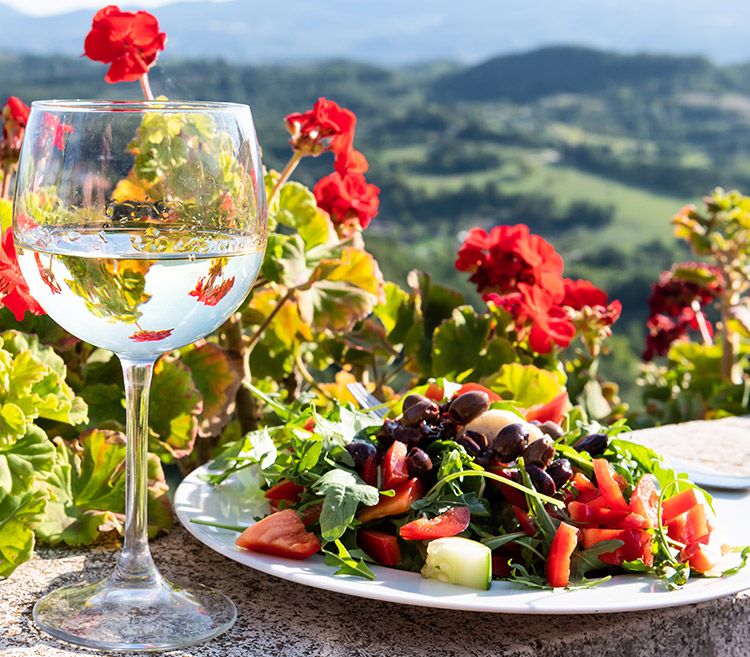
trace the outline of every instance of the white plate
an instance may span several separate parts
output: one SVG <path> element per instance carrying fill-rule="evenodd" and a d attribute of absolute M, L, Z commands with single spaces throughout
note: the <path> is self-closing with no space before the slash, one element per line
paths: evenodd
<path fill-rule="evenodd" d="M 204 466 L 189 475 L 179 486 L 175 495 L 175 508 L 180 521 L 198 540 L 219 553 L 254 569 L 304 585 L 375 600 L 457 610 L 526 614 L 581 614 L 621 612 L 679 606 L 722 597 L 750 588 L 750 566 L 734 576 L 725 578 L 693 578 L 680 590 L 668 591 L 652 578 L 632 575 L 622 575 L 594 588 L 576 591 L 531 589 L 501 581 L 493 581 L 490 591 L 477 591 L 422 578 L 419 574 L 383 567 L 372 567 L 377 579 L 368 581 L 359 578 L 336 576 L 319 554 L 303 562 L 256 554 L 233 546 L 238 533 L 192 523 L 192 518 L 248 526 L 259 509 L 245 498 L 246 483 L 237 478 L 228 480 L 219 487 L 212 487 L 199 478 L 210 470 Z M 750 524 L 745 521 L 750 513 L 750 494 L 722 492 L 713 496 L 723 538 L 733 545 L 750 544 Z"/>

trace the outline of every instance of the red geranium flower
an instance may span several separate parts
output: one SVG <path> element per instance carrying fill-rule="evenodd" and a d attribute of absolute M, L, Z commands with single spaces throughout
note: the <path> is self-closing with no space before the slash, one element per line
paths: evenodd
<path fill-rule="evenodd" d="M 313 190 L 318 206 L 329 214 L 333 222 L 339 227 L 345 230 L 351 227 L 355 228 L 366 229 L 373 218 L 377 215 L 379 204 L 379 195 L 380 189 L 376 186 L 366 182 L 365 177 L 360 173 L 350 172 L 343 176 L 336 171 L 318 181 Z"/>
<path fill-rule="evenodd" d="M 368 163 L 363 154 L 353 148 L 354 135 L 356 124 L 356 116 L 351 110 L 341 107 L 336 102 L 320 97 L 311 110 L 301 113 L 291 113 L 285 118 L 287 129 L 291 135 L 290 144 L 295 151 L 303 155 L 317 156 L 326 150 L 334 153 L 336 170 L 343 175 L 349 171 L 363 173 L 367 171 Z"/>
<path fill-rule="evenodd" d="M 562 281 L 563 259 L 549 243 L 538 235 L 531 234 L 528 226 L 520 224 L 513 226 L 494 226 L 489 234 L 483 229 L 477 228 L 470 230 L 459 250 L 455 265 L 458 270 L 473 273 L 469 280 L 474 283 L 480 293 L 495 292 L 505 294 L 517 291 L 520 283 L 540 287 L 552 295 L 554 300 L 558 301 L 562 298 L 564 289 Z"/>
<path fill-rule="evenodd" d="M 157 58 L 158 52 L 164 50 L 167 34 L 160 32 L 157 19 L 150 13 L 143 11 L 132 12 L 122 11 L 116 6 L 110 5 L 98 11 L 93 18 L 92 27 L 85 40 L 83 53 L 90 59 L 110 65 L 104 80 L 109 83 L 134 82 L 146 74 Z"/>
<path fill-rule="evenodd" d="M 27 124 L 30 108 L 22 101 L 14 96 L 10 96 L 0 112 L 0 117 L 2 125 L 2 138 L 0 141 L 0 159 L 4 162 L 9 162 L 12 166 L 17 162 L 25 128 Z"/>
<path fill-rule="evenodd" d="M 7 101 L 6 104 L 3 108 L 3 119 L 6 120 L 10 119 L 20 128 L 26 127 L 31 109 L 21 100 L 14 96 L 10 96 Z"/>
<path fill-rule="evenodd" d="M 2 236 L 2 248 L 0 252 L 0 291 L 3 295 L 0 304 L 10 310 L 18 321 L 22 321 L 27 310 L 36 315 L 46 314 L 44 310 L 32 296 L 18 265 L 17 256 L 14 245 L 12 229 L 8 228 Z"/>
<path fill-rule="evenodd" d="M 154 331 L 146 330 L 140 330 L 128 337 L 135 342 L 143 342 L 160 341 L 165 339 L 171 335 L 174 329 L 167 329 L 163 330 Z"/>
<path fill-rule="evenodd" d="M 583 280 L 564 279 L 564 295 L 561 305 L 576 311 L 589 310 L 583 315 L 590 315 L 592 320 L 599 328 L 613 325 L 619 318 L 623 307 L 619 299 L 609 302 L 606 292 L 598 288 L 589 281 Z"/>

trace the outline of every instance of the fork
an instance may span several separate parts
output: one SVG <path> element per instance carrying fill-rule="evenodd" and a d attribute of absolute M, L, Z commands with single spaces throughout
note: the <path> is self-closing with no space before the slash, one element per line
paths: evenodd
<path fill-rule="evenodd" d="M 347 389 L 364 410 L 368 411 L 368 413 L 378 418 L 384 418 L 388 412 L 388 408 L 384 407 L 382 402 L 370 393 L 367 390 L 362 383 L 357 382 L 346 384 Z"/>

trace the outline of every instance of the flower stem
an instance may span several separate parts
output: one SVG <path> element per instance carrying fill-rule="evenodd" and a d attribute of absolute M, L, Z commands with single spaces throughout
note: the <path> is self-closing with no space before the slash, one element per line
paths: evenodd
<path fill-rule="evenodd" d="M 710 332 L 704 315 L 701 309 L 700 303 L 696 300 L 693 300 L 691 304 L 692 309 L 693 309 L 704 346 L 713 346 L 713 339 Z"/>
<path fill-rule="evenodd" d="M 154 100 L 154 96 L 151 89 L 148 76 L 148 73 L 144 73 L 139 80 L 144 97 L 147 100 Z"/>
<path fill-rule="evenodd" d="M 9 199 L 10 186 L 11 176 L 11 167 L 4 167 L 3 170 L 2 189 L 0 193 L 0 198 Z"/>
<path fill-rule="evenodd" d="M 291 298 L 294 292 L 294 289 L 289 289 L 285 295 L 281 298 L 277 304 L 254 333 L 245 344 L 245 348 L 249 351 L 262 336 L 262 334 L 287 301 Z"/>
<path fill-rule="evenodd" d="M 301 153 L 295 151 L 281 173 L 268 196 L 267 202 L 270 206 L 271 201 L 273 200 L 280 189 L 287 181 L 296 168 L 303 157 Z"/>

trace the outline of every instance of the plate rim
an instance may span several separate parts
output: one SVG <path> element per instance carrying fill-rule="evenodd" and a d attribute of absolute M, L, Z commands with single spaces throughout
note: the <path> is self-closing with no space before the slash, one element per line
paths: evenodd
<path fill-rule="evenodd" d="M 490 591 L 478 591 L 458 586 L 456 595 L 434 596 L 393 587 L 377 576 L 382 573 L 393 574 L 399 578 L 420 578 L 417 573 L 376 565 L 371 566 L 377 580 L 370 581 L 344 576 L 326 575 L 305 572 L 300 569 L 303 562 L 257 554 L 235 548 L 216 538 L 223 530 L 190 522 L 194 519 L 207 514 L 193 512 L 188 501 L 193 490 L 204 495 L 211 494 L 212 486 L 199 478 L 211 471 L 210 462 L 189 473 L 176 488 L 173 503 L 176 515 L 184 528 L 198 541 L 219 554 L 254 570 L 301 585 L 331 592 L 385 602 L 438 609 L 522 615 L 570 615 L 623 613 L 671 608 L 719 599 L 750 589 L 750 566 L 740 573 L 729 578 L 696 579 L 678 591 L 658 591 L 629 597 L 613 605 L 573 604 L 567 607 L 533 607 L 517 604 L 502 604 L 508 600 L 517 600 L 519 595 L 534 593 L 537 603 L 541 594 L 543 600 L 572 596 L 578 596 L 597 589 L 573 590 L 540 590 L 519 588 L 514 595 L 490 595 Z M 615 587 L 622 577 L 631 583 L 654 583 L 653 578 L 637 575 L 617 575 L 612 578 Z M 609 598 L 617 598 L 617 590 L 608 585 L 605 590 L 610 592 Z M 322 563 L 322 557 L 315 554 L 316 563 Z M 493 586 L 501 583 L 493 580 Z"/>

